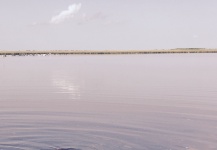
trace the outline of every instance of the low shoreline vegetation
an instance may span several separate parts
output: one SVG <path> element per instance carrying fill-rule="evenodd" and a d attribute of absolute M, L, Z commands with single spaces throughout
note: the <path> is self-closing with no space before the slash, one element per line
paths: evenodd
<path fill-rule="evenodd" d="M 88 55 L 92 54 L 96 55 L 111 54 L 159 54 L 178 53 L 217 53 L 217 49 L 213 49 L 197 48 L 176 48 L 178 49 L 160 50 L 42 50 L 44 51 L 38 50 L 19 50 L 15 51 L 11 50 L 0 50 L 0 55 L 5 56 L 11 55 L 12 56 L 18 56 L 35 55 L 64 55 L 83 54 Z"/>

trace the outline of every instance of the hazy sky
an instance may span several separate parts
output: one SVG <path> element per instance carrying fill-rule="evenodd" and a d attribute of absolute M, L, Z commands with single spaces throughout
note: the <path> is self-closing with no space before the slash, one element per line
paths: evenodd
<path fill-rule="evenodd" d="M 0 0 L 0 50 L 19 50 L 28 49 L 33 50 L 56 49 L 114 49 L 164 49 L 182 47 L 196 47 L 217 48 L 217 0 Z"/>

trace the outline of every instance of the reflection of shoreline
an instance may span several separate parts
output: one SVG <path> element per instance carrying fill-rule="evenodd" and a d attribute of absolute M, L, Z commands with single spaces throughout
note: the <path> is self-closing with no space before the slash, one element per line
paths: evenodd
<path fill-rule="evenodd" d="M 35 55 L 63 55 L 82 54 L 92 54 L 96 55 L 107 54 L 158 54 L 177 53 L 217 53 L 217 49 L 210 49 L 190 48 L 182 49 L 184 48 L 180 48 L 176 49 L 160 50 L 42 50 L 44 51 L 30 50 L 12 51 L 10 51 L 0 50 L 0 55 L 5 56 L 9 55 L 16 56 Z"/>
<path fill-rule="evenodd" d="M 60 90 L 61 88 L 61 92 L 64 93 L 70 94 L 72 97 L 73 98 L 80 98 L 80 93 L 79 86 L 74 85 L 74 82 L 72 80 L 65 78 L 67 76 L 55 76 L 52 78 L 52 82 L 54 86 L 59 88 Z"/>

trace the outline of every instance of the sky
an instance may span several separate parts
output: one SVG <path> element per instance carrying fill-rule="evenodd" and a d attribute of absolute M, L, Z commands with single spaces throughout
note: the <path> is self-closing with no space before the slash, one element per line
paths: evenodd
<path fill-rule="evenodd" d="M 217 48 L 217 0 L 0 0 L 0 50 L 135 50 L 165 49 L 180 48 Z"/>

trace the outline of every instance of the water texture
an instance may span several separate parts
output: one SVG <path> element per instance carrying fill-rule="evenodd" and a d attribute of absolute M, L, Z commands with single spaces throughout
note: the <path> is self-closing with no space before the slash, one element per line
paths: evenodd
<path fill-rule="evenodd" d="M 155 55 L 87 55 L 53 56 L 0 57 L 0 150 L 102 150 L 217 150 L 217 54 L 171 54 L 159 55 Z"/>

